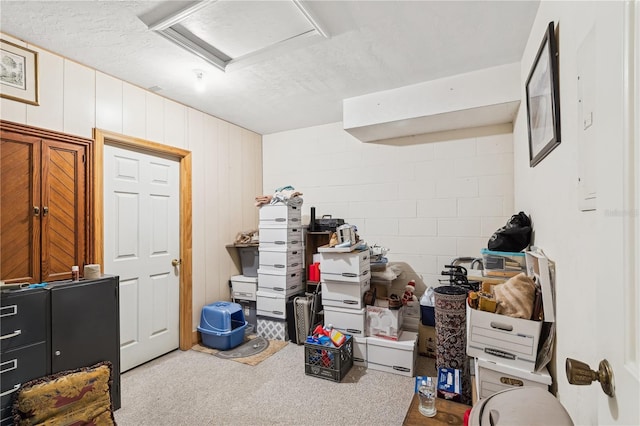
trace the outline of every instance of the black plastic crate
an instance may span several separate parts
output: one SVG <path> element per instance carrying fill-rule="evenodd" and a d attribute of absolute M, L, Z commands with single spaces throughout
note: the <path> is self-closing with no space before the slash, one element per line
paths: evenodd
<path fill-rule="evenodd" d="M 353 337 L 349 335 L 345 335 L 346 339 L 345 343 L 338 348 L 326 346 L 305 342 L 305 374 L 337 382 L 339 382 L 344 378 L 351 368 L 353 364 Z"/>

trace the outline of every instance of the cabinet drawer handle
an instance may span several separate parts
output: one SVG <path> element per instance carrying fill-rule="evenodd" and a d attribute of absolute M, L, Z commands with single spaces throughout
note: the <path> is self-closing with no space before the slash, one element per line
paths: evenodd
<path fill-rule="evenodd" d="M 285 268 L 285 265 L 281 264 L 276 264 L 275 263 L 274 268 L 278 269 L 279 268 Z"/>
<path fill-rule="evenodd" d="M 17 369 L 17 363 L 18 365 L 17 359 L 13 359 L 2 363 L 0 363 L 0 374 L 3 374 L 9 371 Z"/>
<path fill-rule="evenodd" d="M 17 330 L 13 332 L 13 333 L 1 336 L 0 335 L 0 340 L 3 340 L 15 337 L 21 334 L 21 330 Z"/>
<path fill-rule="evenodd" d="M 3 397 L 8 395 L 16 391 L 20 388 L 21 384 L 19 383 L 15 385 L 13 385 L 15 386 L 11 389 L 4 392 L 0 393 L 0 397 Z"/>
<path fill-rule="evenodd" d="M 3 306 L 0 311 L 1 312 L 0 317 L 1 318 L 7 317 L 9 316 L 16 315 L 18 311 L 18 307 L 14 303 L 14 305 Z"/>

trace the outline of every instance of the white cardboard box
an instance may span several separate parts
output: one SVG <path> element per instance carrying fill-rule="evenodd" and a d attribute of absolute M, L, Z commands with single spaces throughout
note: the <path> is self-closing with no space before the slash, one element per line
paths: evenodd
<path fill-rule="evenodd" d="M 535 371 L 540 336 L 543 322 L 523 319 L 472 309 L 467 306 L 467 316 L 468 320 L 467 333 L 467 355 L 477 357 L 529 371 Z M 554 322 L 553 284 L 548 259 L 539 253 L 526 252 L 527 270 L 530 276 L 535 275 L 542 288 L 544 317 L 546 322 Z"/>
<path fill-rule="evenodd" d="M 303 259 L 302 256 L 302 249 L 297 250 L 292 250 L 284 252 L 278 251 L 259 251 L 259 257 L 258 262 L 260 270 L 266 273 L 270 273 L 284 275 L 288 272 L 298 270 L 302 268 Z"/>
<path fill-rule="evenodd" d="M 287 297 L 273 293 L 264 291 L 259 289 L 257 292 L 257 299 L 256 303 L 257 313 L 258 316 L 282 319 L 286 319 L 286 304 L 290 297 Z"/>
<path fill-rule="evenodd" d="M 259 245 L 259 251 L 288 251 L 301 250 L 303 237 L 301 226 L 296 228 L 260 228 Z"/>
<path fill-rule="evenodd" d="M 376 299 L 376 306 L 366 306 L 367 320 L 368 336 L 374 336 L 381 337 L 397 341 L 402 332 L 403 314 L 403 308 L 397 309 L 390 309 L 385 306 L 385 300 L 381 299 Z M 386 305 L 388 307 L 388 301 Z"/>
<path fill-rule="evenodd" d="M 367 359 L 367 338 L 363 337 L 354 337 L 353 348 L 353 364 L 359 366 L 366 368 L 368 364 Z"/>
<path fill-rule="evenodd" d="M 535 386 L 547 390 L 552 383 L 552 379 L 546 367 L 540 372 L 530 372 L 479 358 L 475 358 L 475 379 L 477 394 L 479 399 L 485 398 L 492 395 L 497 392 L 510 388 L 526 386 Z"/>
<path fill-rule="evenodd" d="M 299 293 L 304 290 L 304 285 L 302 281 L 302 269 L 293 272 L 290 272 L 286 275 L 273 274 L 269 273 L 263 273 L 261 269 L 258 269 L 258 290 L 264 292 L 273 293 L 284 297 Z"/>
<path fill-rule="evenodd" d="M 355 251 L 344 253 L 330 253 L 326 252 L 320 253 L 321 258 L 320 262 L 321 266 L 320 267 L 323 274 L 338 274 L 349 273 L 359 275 L 361 275 L 363 271 L 370 270 L 369 249 Z"/>
<path fill-rule="evenodd" d="M 301 206 L 279 204 L 269 205 L 262 205 L 259 210 L 259 228 L 276 228 L 299 227 L 301 226 Z"/>
<path fill-rule="evenodd" d="M 356 283 L 340 281 L 324 280 L 321 282 L 322 292 L 322 302 L 324 306 L 330 306 L 355 309 L 361 309 L 364 307 L 363 300 L 363 296 L 366 291 L 370 289 L 370 280 L 366 279 Z"/>
<path fill-rule="evenodd" d="M 367 337 L 367 363 L 369 369 L 377 370 L 412 377 L 415 375 L 415 368 L 417 353 L 417 333 L 413 332 L 403 332 L 399 339 L 396 341 L 375 337 Z"/>
<path fill-rule="evenodd" d="M 360 309 L 353 309 L 328 306 L 324 306 L 324 324 L 327 325 L 331 324 L 336 329 L 344 333 L 359 337 L 366 337 L 366 313 L 364 308 Z"/>
<path fill-rule="evenodd" d="M 231 277 L 232 289 L 232 298 L 237 299 L 256 301 L 256 295 L 258 279 L 257 277 L 247 277 L 243 275 L 236 275 Z"/>

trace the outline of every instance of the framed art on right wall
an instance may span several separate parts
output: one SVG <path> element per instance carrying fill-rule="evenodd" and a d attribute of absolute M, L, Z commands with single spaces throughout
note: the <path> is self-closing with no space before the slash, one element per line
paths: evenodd
<path fill-rule="evenodd" d="M 526 83 L 527 118 L 530 162 L 530 168 L 535 166 L 560 144 L 560 114 L 559 91 L 558 58 L 558 51 L 554 28 L 554 21 L 549 23 Z"/>

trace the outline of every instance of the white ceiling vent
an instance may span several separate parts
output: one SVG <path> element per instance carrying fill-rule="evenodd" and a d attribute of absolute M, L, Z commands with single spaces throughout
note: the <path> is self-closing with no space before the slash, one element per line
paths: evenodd
<path fill-rule="evenodd" d="M 207 0 L 189 3 L 166 1 L 150 12 L 140 18 L 148 27 L 174 43 L 198 56 L 224 71 L 231 65 L 276 55 L 279 51 L 288 50 L 300 44 L 302 39 L 328 38 L 328 34 L 304 6 L 300 0 L 284 1 L 252 1 Z M 176 10 L 176 3 L 183 6 Z"/>

